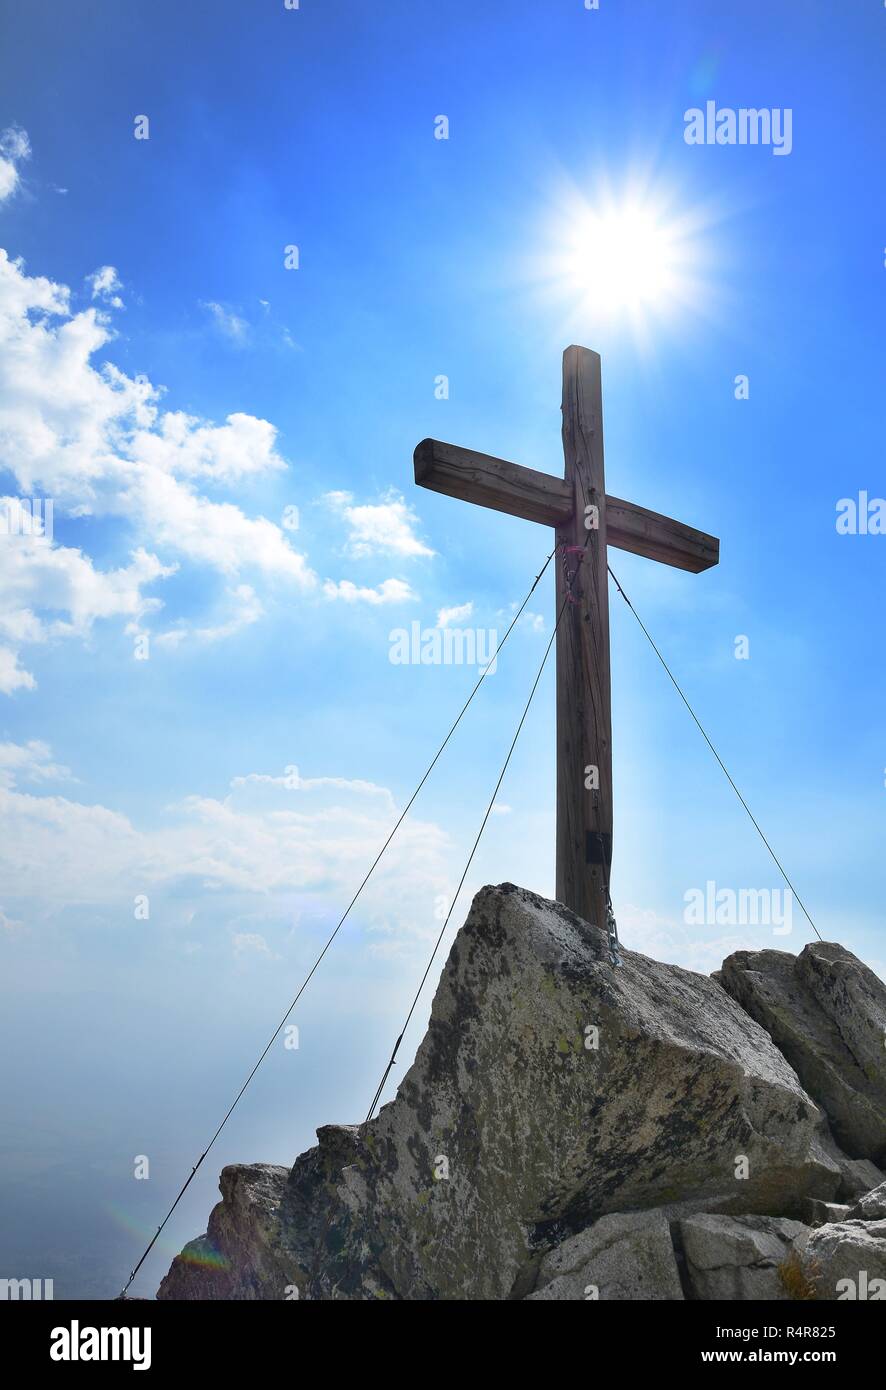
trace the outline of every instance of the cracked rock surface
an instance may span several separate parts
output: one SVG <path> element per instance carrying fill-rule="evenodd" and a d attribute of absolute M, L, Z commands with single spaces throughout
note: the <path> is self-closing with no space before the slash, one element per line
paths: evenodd
<path fill-rule="evenodd" d="M 850 1158 L 871 1160 L 882 1167 L 886 1159 L 886 988 L 876 975 L 844 948 L 834 943 L 817 942 L 808 944 L 798 956 L 775 950 L 737 952 L 726 959 L 718 976 L 721 984 L 766 1030 L 793 1067 L 805 1088 L 814 1095 L 828 1116 L 835 1139 Z"/>
<path fill-rule="evenodd" d="M 622 969 L 611 968 L 605 936 L 561 905 L 507 884 L 480 890 L 453 945 L 436 991 L 428 1031 L 394 1098 L 368 1126 L 327 1125 L 290 1170 L 263 1165 L 226 1167 L 208 1231 L 177 1256 L 157 1295 L 165 1299 L 573 1299 L 595 1285 L 601 1298 L 778 1297 L 742 1291 L 773 1284 L 769 1275 L 784 1233 L 808 1208 L 809 1198 L 826 1204 L 844 1196 L 846 1156 L 833 1143 L 820 1096 L 811 1093 L 771 1032 L 719 981 L 624 950 Z M 886 1000 L 885 987 L 841 947 L 831 947 L 808 968 L 810 998 L 828 1000 L 840 1041 L 862 1069 L 868 1026 L 848 1017 L 861 999 L 870 1010 Z M 729 1275 L 738 1293 L 703 1293 L 733 1265 L 705 1266 L 700 1252 L 711 1247 L 713 1231 L 698 1221 L 743 1218 L 739 1231 L 721 1225 L 718 1238 L 753 1254 L 754 1273 Z M 880 1153 L 871 1130 L 865 1148 Z"/>

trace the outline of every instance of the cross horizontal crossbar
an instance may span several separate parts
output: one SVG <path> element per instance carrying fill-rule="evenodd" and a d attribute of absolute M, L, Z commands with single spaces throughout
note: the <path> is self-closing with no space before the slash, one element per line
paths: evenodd
<path fill-rule="evenodd" d="M 569 524 L 573 515 L 573 488 L 566 480 L 482 453 L 428 438 L 418 445 L 414 453 L 415 482 L 423 487 L 526 519 L 559 528 Z M 697 574 L 717 564 L 719 559 L 719 540 L 704 532 L 657 513 L 606 494 L 606 536 L 608 544 Z"/>

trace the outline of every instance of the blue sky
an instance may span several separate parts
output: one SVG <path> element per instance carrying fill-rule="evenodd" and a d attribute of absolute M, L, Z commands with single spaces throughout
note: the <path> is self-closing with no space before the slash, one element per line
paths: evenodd
<path fill-rule="evenodd" d="M 881 100 L 886 14 L 877 1 L 669 5 L 561 0 L 543 5 L 277 3 L 60 7 L 38 0 L 3 20 L 0 187 L 0 357 L 0 496 L 54 498 L 53 540 L 0 537 L 0 969 L 3 1114 L 12 1121 L 0 1157 L 9 1275 L 58 1278 L 60 1292 L 113 1293 L 261 1047 L 473 683 L 473 668 L 391 664 L 391 630 L 445 621 L 502 633 L 552 544 L 547 529 L 414 488 L 411 451 L 428 434 L 559 474 L 560 353 L 573 340 L 603 353 L 608 490 L 719 535 L 721 566 L 696 577 L 615 551 L 611 563 L 664 651 L 823 932 L 886 971 L 881 903 L 886 741 L 881 601 L 885 537 L 836 533 L 838 500 L 886 493 L 882 462 L 886 208 Z M 330 954 L 299 1011 L 299 1051 L 275 1049 L 139 1282 L 149 1292 L 182 1242 L 203 1228 L 222 1162 L 292 1159 L 320 1123 L 362 1118 L 454 886 L 552 626 L 553 596 L 547 576 L 395 846 L 388 865 Z M 625 944 L 706 972 L 742 945 L 799 950 L 811 933 L 797 909 L 789 938 L 762 927 L 685 924 L 685 893 L 711 880 L 732 890 L 781 888 L 777 873 L 618 596 L 611 598 L 615 803 L 614 899 Z M 687 294 L 636 321 L 602 307 L 561 258 L 577 215 L 638 198 L 658 207 L 662 228 L 681 228 Z M 508 880 L 553 893 L 554 671 L 547 672 L 451 929 L 480 884 Z M 683 112 L 706 103 L 793 111 L 793 150 L 685 143 Z M 152 1157 L 151 1181 L 132 1180 L 134 1154 Z M 149 116 L 150 140 L 134 139 L 136 116 Z"/>

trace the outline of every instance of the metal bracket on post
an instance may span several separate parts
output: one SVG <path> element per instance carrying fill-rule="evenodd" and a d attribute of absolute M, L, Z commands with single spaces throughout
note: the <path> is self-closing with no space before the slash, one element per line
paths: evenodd
<path fill-rule="evenodd" d="M 612 835 L 607 833 L 598 831 L 588 831 L 586 838 L 586 853 L 585 862 L 589 865 L 601 865 L 604 869 L 604 879 L 608 880 L 608 870 L 612 855 Z"/>

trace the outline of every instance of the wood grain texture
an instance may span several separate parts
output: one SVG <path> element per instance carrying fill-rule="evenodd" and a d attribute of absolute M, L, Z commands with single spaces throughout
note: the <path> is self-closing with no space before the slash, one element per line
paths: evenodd
<path fill-rule="evenodd" d="M 601 362 L 598 353 L 573 345 L 563 355 L 562 431 L 566 477 L 562 479 L 489 455 L 431 439 L 422 440 L 414 452 L 415 482 L 423 487 L 555 528 L 557 541 L 557 614 L 566 602 L 556 642 L 557 785 L 556 890 L 558 899 L 586 920 L 606 929 L 606 882 L 611 862 L 613 818 L 610 666 L 607 549 L 611 545 L 697 574 L 719 562 L 719 541 L 707 533 L 605 493 Z M 597 508 L 597 526 L 586 526 L 586 508 Z M 599 786 L 586 786 L 586 778 L 595 774 Z"/>
<path fill-rule="evenodd" d="M 608 544 L 687 571 L 699 573 L 719 563 L 719 540 L 709 534 L 647 509 L 608 495 L 606 501 Z"/>
<path fill-rule="evenodd" d="M 606 903 L 603 855 L 611 859 L 613 814 L 612 793 L 607 528 L 604 465 L 601 360 L 597 353 L 572 345 L 563 356 L 563 439 L 566 479 L 573 491 L 572 519 L 556 532 L 561 546 L 583 547 L 582 553 L 558 553 L 557 614 L 566 601 L 557 639 L 557 780 L 556 897 L 587 921 L 606 929 Z M 597 507 L 600 521 L 596 528 L 585 527 L 585 508 Z M 588 791 L 585 784 L 588 768 L 597 768 L 600 789 Z M 575 570 L 571 588 L 577 602 L 568 602 L 568 568 Z M 599 861 L 590 863 L 595 850 Z"/>
<path fill-rule="evenodd" d="M 414 454 L 415 482 L 429 489 L 530 520 L 562 528 L 572 521 L 574 491 L 567 481 L 509 461 L 441 441 L 426 438 L 417 447 Z M 719 541 L 715 537 L 680 522 L 618 498 L 606 496 L 608 544 L 692 572 L 700 572 L 719 563 Z"/>
<path fill-rule="evenodd" d="M 530 520 L 556 527 L 569 521 L 572 508 L 572 489 L 564 480 L 488 455 L 431 439 L 424 439 L 414 451 L 415 483 L 429 489 Z"/>

